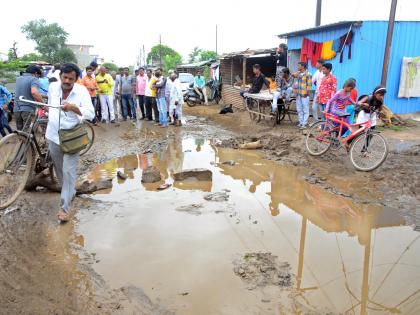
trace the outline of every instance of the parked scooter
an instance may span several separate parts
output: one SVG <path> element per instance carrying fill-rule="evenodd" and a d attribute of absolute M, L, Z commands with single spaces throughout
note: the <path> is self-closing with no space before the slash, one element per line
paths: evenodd
<path fill-rule="evenodd" d="M 200 97 L 200 95 L 195 91 L 193 87 L 193 83 L 191 83 L 188 89 L 184 94 L 184 101 L 186 102 L 188 106 L 193 107 L 200 104 L 204 104 L 204 97 Z M 215 102 L 213 103 L 218 104 L 221 99 L 220 86 L 218 82 L 214 80 L 210 80 L 206 85 L 210 91 L 210 96 L 209 94 L 208 101 L 211 102 Z"/>

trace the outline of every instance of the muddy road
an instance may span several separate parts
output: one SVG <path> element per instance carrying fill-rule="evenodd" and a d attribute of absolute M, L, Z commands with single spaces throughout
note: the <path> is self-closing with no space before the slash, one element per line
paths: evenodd
<path fill-rule="evenodd" d="M 185 127 L 161 129 L 144 122 L 97 127 L 97 141 L 79 165 L 80 179 L 94 182 L 111 181 L 112 188 L 77 197 L 74 204 L 74 219 L 68 224 L 59 226 L 55 219 L 59 195 L 40 188 L 35 192 L 25 192 L 14 205 L 0 213 L 0 314 L 382 314 L 387 313 L 418 314 L 420 310 L 420 206 L 420 129 L 419 125 L 397 131 L 384 131 L 392 150 L 383 166 L 372 173 L 355 172 L 345 152 L 331 152 L 320 158 L 309 157 L 304 150 L 304 136 L 288 123 L 274 129 L 268 125 L 252 125 L 246 113 L 220 116 L 216 107 L 188 108 Z M 157 170 L 161 179 L 154 183 L 142 183 L 142 172 L 151 167 Z M 237 145 L 258 139 L 264 144 L 261 150 L 239 150 Z M 192 169 L 208 173 L 194 177 L 184 178 L 178 174 Z M 165 190 L 157 190 L 163 184 L 168 184 Z"/>

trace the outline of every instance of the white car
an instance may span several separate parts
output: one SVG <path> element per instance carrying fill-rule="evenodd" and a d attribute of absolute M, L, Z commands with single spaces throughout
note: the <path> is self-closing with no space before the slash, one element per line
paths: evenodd
<path fill-rule="evenodd" d="M 179 73 L 178 77 L 180 81 L 182 89 L 182 92 L 185 93 L 188 89 L 190 85 L 190 84 L 194 82 L 194 77 L 192 74 L 188 73 Z"/>

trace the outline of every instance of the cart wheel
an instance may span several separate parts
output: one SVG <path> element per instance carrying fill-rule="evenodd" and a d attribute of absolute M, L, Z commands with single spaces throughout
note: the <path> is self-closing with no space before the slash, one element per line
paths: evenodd
<path fill-rule="evenodd" d="M 260 115 L 255 113 L 255 112 L 259 111 L 258 106 L 259 108 L 258 103 L 256 100 L 247 98 L 249 99 L 246 100 L 247 104 L 247 109 L 248 109 L 251 120 L 253 120 L 259 122 L 260 120 Z M 251 112 L 252 111 L 254 112 Z"/>

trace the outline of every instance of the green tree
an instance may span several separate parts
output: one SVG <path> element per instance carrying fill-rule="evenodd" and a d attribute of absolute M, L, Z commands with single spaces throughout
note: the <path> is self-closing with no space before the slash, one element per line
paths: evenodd
<path fill-rule="evenodd" d="M 38 54 L 34 53 L 28 53 L 30 54 L 26 54 L 21 57 L 20 60 L 23 61 L 27 62 L 36 61 L 42 60 L 42 56 Z"/>
<path fill-rule="evenodd" d="M 202 52 L 202 49 L 201 49 L 196 46 L 197 47 L 194 47 L 192 52 L 189 54 L 189 58 L 188 62 L 191 63 L 198 62 L 200 60 L 200 56 Z"/>
<path fill-rule="evenodd" d="M 164 74 L 167 74 L 169 70 L 176 70 L 177 65 L 178 65 L 182 63 L 182 59 L 181 55 L 177 54 L 173 56 L 165 56 L 163 60 L 163 68 Z"/>
<path fill-rule="evenodd" d="M 74 53 L 71 49 L 67 48 L 61 48 L 55 55 L 55 62 L 61 63 L 67 63 L 71 62 L 73 63 L 77 63 L 77 59 Z"/>
<path fill-rule="evenodd" d="M 118 69 L 118 66 L 113 63 L 105 63 L 100 66 L 102 66 L 107 67 L 105 68 L 109 69 L 109 72 L 116 71 L 117 73 Z"/>
<path fill-rule="evenodd" d="M 180 54 L 170 47 L 165 45 L 162 45 L 158 44 L 151 48 L 151 50 L 148 55 L 147 58 L 147 63 L 150 64 L 158 64 L 160 61 L 160 56 L 162 57 L 162 61 L 163 63 L 165 57 L 168 56 L 175 56 Z"/>
<path fill-rule="evenodd" d="M 214 59 L 218 58 L 217 57 L 217 53 L 215 51 L 209 50 L 202 50 L 200 54 L 200 61 L 206 61 Z"/>
<path fill-rule="evenodd" d="M 46 19 L 32 20 L 22 26 L 21 31 L 26 34 L 26 38 L 32 40 L 36 43 L 36 49 L 46 61 L 53 63 L 60 62 L 60 60 L 67 60 L 72 58 L 64 44 L 69 34 L 58 24 L 56 23 L 47 24 Z"/>

